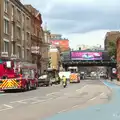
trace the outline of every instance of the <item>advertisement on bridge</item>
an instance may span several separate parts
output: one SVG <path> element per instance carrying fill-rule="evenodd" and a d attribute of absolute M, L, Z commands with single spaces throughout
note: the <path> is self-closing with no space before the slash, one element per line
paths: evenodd
<path fill-rule="evenodd" d="M 71 60 L 102 60 L 102 52 L 84 52 L 76 51 L 72 51 L 71 54 Z"/>

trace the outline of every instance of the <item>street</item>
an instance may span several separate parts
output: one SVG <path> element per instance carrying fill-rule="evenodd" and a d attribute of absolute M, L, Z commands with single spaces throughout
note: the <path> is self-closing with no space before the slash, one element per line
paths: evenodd
<path fill-rule="evenodd" d="M 48 87 L 41 87 L 36 90 L 34 90 L 27 92 L 7 93 L 1 93 L 0 96 L 0 116 L 1 120 L 40 120 L 46 118 L 48 118 L 53 115 L 62 113 L 68 111 L 72 110 L 81 109 L 98 104 L 105 103 L 109 101 L 111 97 L 111 90 L 100 81 L 98 80 L 84 80 L 80 82 L 82 83 L 74 84 L 67 84 L 69 85 L 65 88 L 64 88 L 60 85 L 55 85 Z"/>

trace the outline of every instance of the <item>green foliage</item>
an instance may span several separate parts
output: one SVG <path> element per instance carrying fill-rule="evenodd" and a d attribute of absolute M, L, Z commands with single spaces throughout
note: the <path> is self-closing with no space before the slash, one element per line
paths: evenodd
<path fill-rule="evenodd" d="M 116 45 L 115 41 L 110 41 L 108 46 L 108 50 L 110 57 L 115 56 L 116 59 L 116 52 L 117 48 L 116 50 Z"/>

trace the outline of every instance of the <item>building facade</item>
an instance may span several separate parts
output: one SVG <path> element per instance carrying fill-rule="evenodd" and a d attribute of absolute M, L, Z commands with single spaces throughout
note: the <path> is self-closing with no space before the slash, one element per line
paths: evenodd
<path fill-rule="evenodd" d="M 32 17 L 31 18 L 31 24 L 30 22 L 31 26 L 31 51 L 32 59 L 32 63 L 37 64 L 39 73 L 40 74 L 42 70 L 41 64 L 42 52 L 41 53 L 42 49 L 42 44 L 43 36 L 42 31 L 43 33 L 42 29 L 41 24 L 42 26 L 42 18 L 40 12 L 33 7 L 34 6 L 28 5 L 24 5 L 29 12 L 30 12 Z"/>
<path fill-rule="evenodd" d="M 82 44 L 81 45 L 77 45 L 76 50 L 104 50 L 104 48 L 102 48 L 102 46 L 98 44 L 98 45 L 91 46 Z"/>
<path fill-rule="evenodd" d="M 59 49 L 60 48 L 55 47 L 57 46 L 51 45 L 50 44 L 49 55 L 50 60 L 49 63 L 50 61 L 49 67 L 54 69 L 59 70 L 60 69 L 61 57 L 61 53 Z"/>
<path fill-rule="evenodd" d="M 0 0 L 0 51 L 1 57 L 6 58 L 22 61 L 30 62 L 36 64 L 37 64 L 39 72 L 40 73 L 47 69 L 48 61 L 48 52 L 50 36 L 50 32 L 48 31 L 44 31 L 42 27 L 42 17 L 40 13 L 40 12 L 30 5 L 24 5 L 19 1 L 21 0 Z"/>
<path fill-rule="evenodd" d="M 51 39 L 53 40 L 57 40 L 55 39 L 59 40 L 57 39 L 62 39 L 62 35 L 60 34 L 51 34 Z"/>
<path fill-rule="evenodd" d="M 31 24 L 30 26 L 31 20 L 31 14 L 29 12 L 19 0 L 0 0 L 0 20 L 1 18 L 0 25 L 0 49 L 1 57 L 14 58 L 22 61 L 26 61 L 31 62 L 31 53 L 30 49 L 31 45 Z"/>
<path fill-rule="evenodd" d="M 65 38 L 62 38 L 62 35 L 58 34 L 51 34 L 51 38 L 50 43 L 55 46 L 60 48 L 61 52 L 68 51 L 70 50 L 69 44 L 69 40 Z"/>
<path fill-rule="evenodd" d="M 116 59 L 117 63 L 117 74 L 118 72 L 117 77 L 120 81 L 120 36 L 117 40 L 116 45 L 117 50 L 117 54 L 115 55 L 117 55 Z"/>
<path fill-rule="evenodd" d="M 115 44 L 118 37 L 120 37 L 120 32 L 118 31 L 110 31 L 112 32 L 107 32 L 105 37 L 104 44 L 104 49 L 107 50 L 109 49 L 109 42 L 111 41 L 115 41 Z"/>
<path fill-rule="evenodd" d="M 49 54 L 50 42 L 50 31 L 49 31 L 45 29 L 44 32 L 44 37 L 42 47 L 42 71 L 43 73 L 45 69 L 46 70 L 48 68 L 49 60 L 49 56 L 48 52 Z"/>

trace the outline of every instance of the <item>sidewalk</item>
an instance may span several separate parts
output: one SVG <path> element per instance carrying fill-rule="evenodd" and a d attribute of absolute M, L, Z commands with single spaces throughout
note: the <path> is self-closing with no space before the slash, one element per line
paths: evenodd
<path fill-rule="evenodd" d="M 120 81 L 114 80 L 110 81 L 112 80 L 107 80 L 107 81 L 115 84 L 120 86 Z"/>

